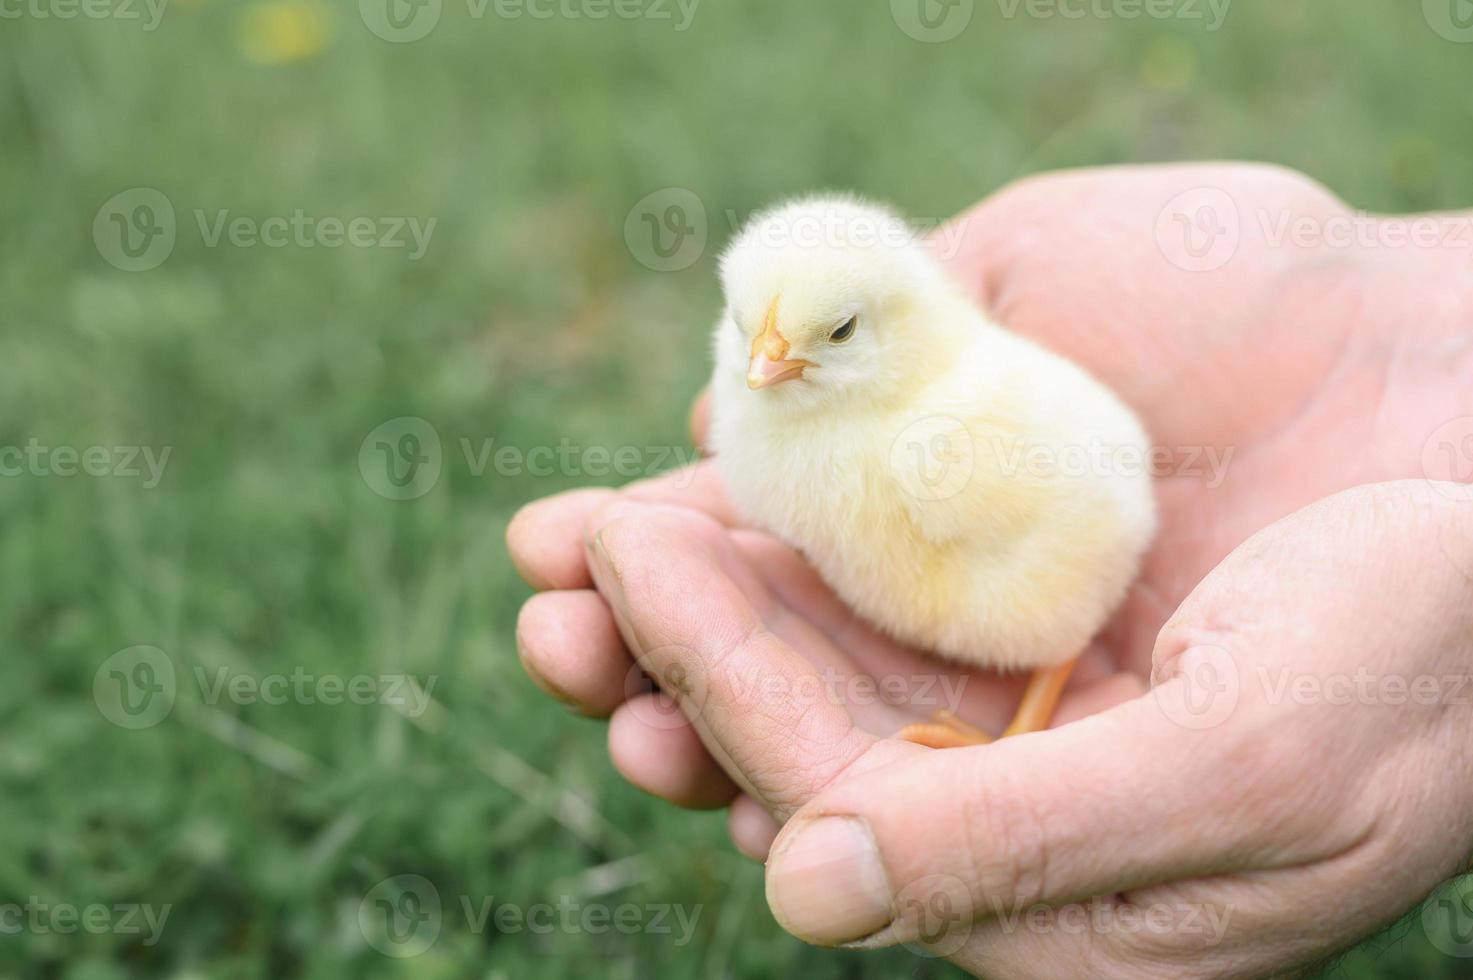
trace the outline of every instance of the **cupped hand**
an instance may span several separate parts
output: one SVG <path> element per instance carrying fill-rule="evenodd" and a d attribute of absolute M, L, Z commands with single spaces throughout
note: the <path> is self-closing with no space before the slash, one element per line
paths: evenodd
<path fill-rule="evenodd" d="M 1160 704 L 1138 697 L 1166 640 L 1160 629 L 1217 563 L 1255 531 L 1336 490 L 1423 473 L 1423 448 L 1443 424 L 1472 413 L 1473 367 L 1464 337 L 1471 307 L 1467 257 L 1442 250 L 1286 245 L 1268 237 L 1286 218 L 1329 224 L 1347 215 L 1342 205 L 1302 177 L 1267 168 L 1215 166 L 1084 172 L 1033 179 L 1002 192 L 937 235 L 938 254 L 999 321 L 1084 364 L 1133 404 L 1170 460 L 1157 479 L 1163 531 L 1131 596 L 1081 670 L 1057 723 L 1116 707 L 1080 725 L 991 747 L 985 772 L 1003 774 L 1009 757 L 1022 767 L 1012 778 L 981 776 L 919 812 L 907 796 L 887 801 L 907 835 L 926 844 L 939 867 L 952 855 L 936 830 L 975 817 L 979 787 L 1067 786 L 1063 771 L 1026 776 L 1042 742 L 1106 729 Z M 621 492 L 582 491 L 537 503 L 521 513 L 508 534 L 517 565 L 541 592 L 525 607 L 518 633 L 525 663 L 544 688 L 592 715 L 612 714 L 610 753 L 631 782 L 681 804 L 732 807 L 733 836 L 744 851 L 762 857 L 778 825 L 821 793 L 892 762 L 910 760 L 890 772 L 956 770 L 973 752 L 930 754 L 880 737 L 940 706 L 989 728 L 1007 718 L 1017 682 L 942 666 L 877 636 L 841 607 L 796 555 L 731 514 L 711 467 L 705 465 Z M 1192 241 L 1172 238 L 1172 212 L 1205 196 L 1237 230 L 1226 260 L 1213 271 L 1195 271 Z M 1140 731 L 1134 747 L 1101 740 L 1092 755 L 1071 742 L 1069 770 L 1127 775 L 1157 752 L 1193 742 L 1174 727 Z M 1152 786 L 1162 808 L 1137 807 L 1140 820 L 1171 819 L 1193 786 Z M 817 942 L 850 939 L 801 924 L 777 891 L 773 905 L 790 929 Z M 664 708 L 641 681 L 646 670 L 678 695 L 693 722 Z M 1147 852 L 1130 853 L 1103 827 L 1094 845 L 1142 868 L 1154 867 Z M 1024 881 L 1004 898 L 1034 897 Z"/>
<path fill-rule="evenodd" d="M 1453 484 L 1405 481 L 1347 490 L 1273 524 L 1237 549 L 1196 588 L 1159 634 L 1151 692 L 1058 728 L 970 749 L 932 751 L 866 731 L 845 702 L 827 697 L 813 658 L 796 652 L 803 640 L 753 568 L 769 556 L 747 551 L 710 518 L 677 508 L 629 502 L 614 507 L 592 543 L 593 577 L 641 664 L 674 692 L 705 744 L 748 794 L 785 822 L 768 859 L 767 896 L 777 920 L 798 937 L 821 945 L 906 943 L 988 977 L 1260 976 L 1310 963 L 1393 921 L 1473 857 L 1473 491 Z"/>

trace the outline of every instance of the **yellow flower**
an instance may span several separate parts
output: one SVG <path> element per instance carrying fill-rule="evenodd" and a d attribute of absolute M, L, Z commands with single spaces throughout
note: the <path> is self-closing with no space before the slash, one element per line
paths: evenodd
<path fill-rule="evenodd" d="M 325 46 L 333 30 L 329 10 L 318 3 L 301 0 L 267 0 L 253 4 L 244 11 L 238 24 L 238 42 L 244 54 L 253 61 L 263 64 L 283 64 L 303 60 L 316 54 Z"/>
<path fill-rule="evenodd" d="M 1189 43 L 1179 38 L 1164 34 L 1153 39 L 1143 53 L 1140 66 L 1140 73 L 1144 82 L 1153 88 L 1164 91 L 1180 91 L 1190 87 L 1196 75 L 1197 65 L 1196 52 Z"/>

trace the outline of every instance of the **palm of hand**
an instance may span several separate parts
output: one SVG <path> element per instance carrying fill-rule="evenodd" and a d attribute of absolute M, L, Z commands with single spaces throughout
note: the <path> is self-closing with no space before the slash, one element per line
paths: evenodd
<path fill-rule="evenodd" d="M 1154 229 L 1163 205 L 1178 192 L 1154 175 L 1103 173 L 1057 176 L 1019 186 L 961 218 L 947 240 L 961 243 L 955 255 L 943 256 L 951 271 L 999 321 L 1090 369 L 1138 409 L 1161 454 L 1153 463 L 1161 521 L 1159 539 L 1125 605 L 1086 656 L 1074 692 L 1059 709 L 1062 722 L 1140 692 L 1150 672 L 1152 648 L 1161 626 L 1205 574 L 1254 531 L 1324 496 L 1353 485 L 1407 476 L 1410 462 L 1376 445 L 1378 423 L 1412 385 L 1387 390 L 1379 363 L 1346 370 L 1341 353 L 1359 338 L 1357 314 L 1369 313 L 1349 284 L 1366 278 L 1365 256 L 1342 254 L 1334 266 L 1288 261 L 1261 239 L 1245 235 L 1228 266 L 1212 275 L 1174 267 Z M 1020 679 L 959 667 L 947 668 L 878 634 L 841 605 L 798 557 L 770 542 L 744 578 L 764 584 L 754 595 L 775 633 L 822 668 L 860 727 L 881 736 L 944 707 L 993 730 L 1006 719 L 1021 687 Z M 1324 218 L 1345 210 L 1327 194 L 1284 172 L 1176 170 L 1172 179 L 1183 187 L 1228 186 L 1266 212 L 1291 209 Z M 1028 249 L 1015 245 L 1017 228 L 1028 227 Z M 1321 301 L 1297 301 L 1311 289 Z"/>

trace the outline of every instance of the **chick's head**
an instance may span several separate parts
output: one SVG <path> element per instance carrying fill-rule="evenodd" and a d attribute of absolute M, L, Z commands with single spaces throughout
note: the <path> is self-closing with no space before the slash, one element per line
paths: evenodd
<path fill-rule="evenodd" d="M 905 382 L 938 356 L 936 330 L 949 319 L 935 315 L 938 302 L 950 295 L 951 288 L 905 221 L 886 209 L 848 198 L 823 197 L 797 201 L 757 216 L 745 227 L 721 259 L 721 276 L 727 307 L 717 332 L 717 363 L 729 381 L 740 371 L 753 398 L 773 399 L 778 404 L 811 405 L 849 394 L 876 395 Z"/>

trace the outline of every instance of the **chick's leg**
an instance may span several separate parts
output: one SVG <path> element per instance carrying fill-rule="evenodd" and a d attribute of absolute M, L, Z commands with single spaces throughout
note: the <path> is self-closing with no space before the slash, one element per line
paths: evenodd
<path fill-rule="evenodd" d="M 934 749 L 963 747 L 990 743 L 994 740 L 991 735 L 963 721 L 950 711 L 941 710 L 936 712 L 929 723 L 909 725 L 897 734 L 902 739 Z"/>
<path fill-rule="evenodd" d="M 1076 657 L 1057 667 L 1036 669 L 1030 680 L 1013 720 L 1003 733 L 1003 737 L 1045 730 L 1053 717 L 1063 690 L 1077 661 Z"/>
<path fill-rule="evenodd" d="M 1031 677 L 1013 720 L 1003 733 L 1003 737 L 1045 730 L 1052 718 L 1063 690 L 1078 659 L 1073 659 L 1057 667 L 1038 669 Z M 937 711 L 929 723 L 906 726 L 897 735 L 902 739 L 935 749 L 963 747 L 991 743 L 995 739 L 987 733 L 968 724 L 949 711 Z"/>

